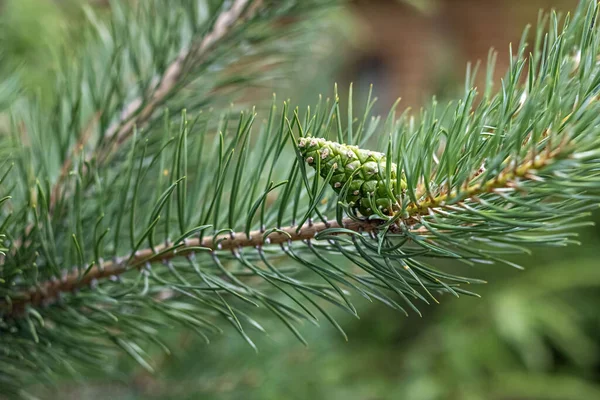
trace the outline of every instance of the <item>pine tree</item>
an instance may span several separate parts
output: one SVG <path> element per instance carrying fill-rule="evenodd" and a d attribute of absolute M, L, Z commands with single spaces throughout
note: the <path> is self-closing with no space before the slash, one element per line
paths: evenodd
<path fill-rule="evenodd" d="M 29 396 L 25 386 L 34 381 L 50 384 L 59 376 L 113 368 L 114 352 L 125 352 L 144 368 L 154 371 L 147 355 L 149 347 L 170 348 L 159 334 L 167 325 L 189 330 L 208 340 L 229 324 L 252 347 L 252 329 L 261 331 L 265 310 L 304 343 L 299 327 L 302 322 L 317 324 L 320 315 L 346 336 L 330 312 L 331 305 L 358 317 L 352 296 L 375 300 L 408 314 L 445 296 L 476 295 L 471 289 L 482 280 L 455 275 L 442 268 L 449 260 L 470 265 L 497 263 L 516 267 L 508 255 L 529 252 L 531 247 L 576 244 L 572 230 L 583 225 L 599 199 L 600 49 L 596 1 L 582 1 L 574 15 L 561 19 L 554 13 L 540 20 L 533 44 L 527 46 L 525 32 L 499 90 L 493 90 L 493 54 L 487 66 L 488 84 L 480 91 L 471 87 L 476 71 L 467 74 L 464 98 L 441 108 L 434 102 L 417 116 L 392 110 L 385 119 L 369 115 L 375 101 L 369 93 L 364 109 L 354 110 L 351 92 L 344 111 L 338 94 L 304 110 L 274 99 L 270 107 L 242 111 L 226 106 L 244 88 L 281 73 L 289 77 L 304 61 L 304 19 L 333 3 L 321 1 L 152 1 L 129 6 L 116 2 L 108 22 L 88 12 L 91 26 L 80 49 L 63 51 L 52 100 L 16 92 L 12 77 L 0 85 L 0 106 L 9 109 L 10 124 L 0 137 L 0 385 L 5 396 Z"/>

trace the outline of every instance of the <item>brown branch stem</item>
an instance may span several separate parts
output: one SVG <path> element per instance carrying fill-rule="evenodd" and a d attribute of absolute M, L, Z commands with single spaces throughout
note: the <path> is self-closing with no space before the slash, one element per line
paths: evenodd
<path fill-rule="evenodd" d="M 337 222 L 309 224 L 298 231 L 297 227 L 290 226 L 266 235 L 261 231 L 252 231 L 248 237 L 245 233 L 225 234 L 203 238 L 201 241 L 197 238 L 187 240 L 177 245 L 167 243 L 157 246 L 153 249 L 149 248 L 136 252 L 133 256 L 119 257 L 94 266 L 84 275 L 80 269 L 73 268 L 60 279 L 48 280 L 22 293 L 12 301 L 8 314 L 16 315 L 22 313 L 27 305 L 38 306 L 55 301 L 61 293 L 66 293 L 89 286 L 98 280 L 120 275 L 133 268 L 140 268 L 147 264 L 166 261 L 176 257 L 188 256 L 201 248 L 210 251 L 232 250 L 242 248 L 255 248 L 267 245 L 283 244 L 292 241 L 300 241 L 312 239 L 321 232 L 329 228 L 341 228 Z M 356 232 L 375 232 L 382 221 L 360 221 L 347 219 L 343 221 L 343 228 Z M 8 305 L 0 301 L 0 310 Z"/>

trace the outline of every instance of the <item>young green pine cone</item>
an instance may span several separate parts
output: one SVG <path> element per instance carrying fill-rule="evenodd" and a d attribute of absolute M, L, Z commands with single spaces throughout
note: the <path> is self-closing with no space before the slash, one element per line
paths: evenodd
<path fill-rule="evenodd" d="M 329 184 L 339 194 L 346 182 L 350 181 L 345 201 L 352 207 L 358 210 L 362 215 L 367 216 L 374 214 L 373 207 L 377 207 L 383 214 L 392 215 L 399 210 L 399 204 L 395 197 L 399 195 L 404 188 L 406 183 L 402 182 L 400 190 L 396 189 L 397 183 L 396 177 L 397 171 L 397 164 L 391 163 L 391 170 L 390 189 L 386 189 L 386 158 L 385 154 L 368 150 L 360 149 L 356 146 L 347 145 L 329 141 L 322 138 L 315 138 L 308 137 L 299 139 L 298 147 L 305 161 L 314 168 L 317 168 L 317 163 L 320 159 L 320 175 L 325 179 L 334 168 Z"/>

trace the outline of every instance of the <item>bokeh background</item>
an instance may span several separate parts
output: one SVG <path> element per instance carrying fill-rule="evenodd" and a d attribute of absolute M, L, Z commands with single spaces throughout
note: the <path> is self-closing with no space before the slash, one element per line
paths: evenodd
<path fill-rule="evenodd" d="M 536 249 L 531 257 L 515 259 L 527 268 L 522 271 L 502 266 L 478 267 L 468 273 L 491 282 L 477 289 L 482 298 L 445 298 L 440 305 L 422 307 L 423 317 L 406 317 L 379 304 L 359 302 L 360 321 L 339 313 L 339 321 L 351 339 L 347 343 L 330 325 L 303 329 L 310 346 L 305 348 L 291 333 L 272 320 L 269 336 L 254 335 L 259 351 L 258 355 L 230 330 L 208 345 L 191 334 L 178 332 L 164 333 L 172 336 L 173 355 L 155 354 L 159 374 L 151 377 L 123 357 L 122 370 L 131 372 L 114 377 L 96 376 L 81 382 L 66 380 L 53 389 L 40 389 L 37 394 L 44 399 L 334 399 L 347 400 L 524 399 L 600 399 L 600 229 L 593 226 L 579 231 L 581 245 L 552 250 Z M 322 16 L 323 20 L 310 21 L 324 30 L 319 42 L 314 44 L 304 75 L 291 82 L 275 83 L 269 88 L 301 102 L 312 102 L 320 91 L 329 95 L 333 82 L 338 82 L 342 93 L 352 81 L 356 98 L 360 100 L 372 82 L 379 100 L 377 112 L 385 113 L 398 96 L 402 98 L 399 108 L 411 107 L 417 111 L 435 95 L 441 100 L 449 100 L 461 91 L 467 62 L 486 61 L 490 46 L 499 50 L 497 68 L 499 80 L 508 62 L 508 43 L 518 43 L 524 25 L 537 22 L 539 8 L 567 11 L 575 7 L 574 0 L 355 0 Z M 19 66 L 22 88 L 51 95 L 54 63 L 61 45 L 77 46 L 81 25 L 86 23 L 80 8 L 84 0 L 0 0 L 0 74 Z M 102 15 L 110 14 L 110 2 L 85 2 Z M 256 91 L 257 102 L 264 94 Z"/>

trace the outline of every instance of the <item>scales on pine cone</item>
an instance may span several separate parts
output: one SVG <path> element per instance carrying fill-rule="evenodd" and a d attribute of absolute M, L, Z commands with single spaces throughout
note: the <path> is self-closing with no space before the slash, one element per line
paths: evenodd
<path fill-rule="evenodd" d="M 356 146 L 347 145 L 325 140 L 321 138 L 299 138 L 298 147 L 302 156 L 306 162 L 315 169 L 320 162 L 320 175 L 325 179 L 332 173 L 329 183 L 339 195 L 346 183 L 350 181 L 347 193 L 344 199 L 349 205 L 366 217 L 375 214 L 372 207 L 377 207 L 384 215 L 392 215 L 399 210 L 400 206 L 396 198 L 401 191 L 397 190 L 397 165 L 391 162 L 390 187 L 386 187 L 386 155 L 382 153 L 361 149 Z M 402 182 L 402 189 L 404 189 L 404 182 Z"/>

